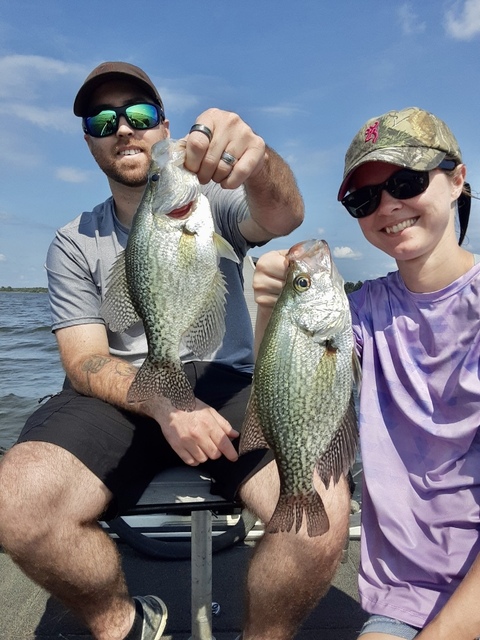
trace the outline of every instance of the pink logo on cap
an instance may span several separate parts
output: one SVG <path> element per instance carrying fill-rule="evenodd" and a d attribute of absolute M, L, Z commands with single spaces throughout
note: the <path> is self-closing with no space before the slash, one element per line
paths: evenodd
<path fill-rule="evenodd" d="M 376 143 L 378 139 L 379 132 L 378 131 L 379 125 L 379 121 L 376 121 L 375 123 L 366 129 L 365 136 L 365 142 L 367 142 L 371 141 L 372 143 Z"/>

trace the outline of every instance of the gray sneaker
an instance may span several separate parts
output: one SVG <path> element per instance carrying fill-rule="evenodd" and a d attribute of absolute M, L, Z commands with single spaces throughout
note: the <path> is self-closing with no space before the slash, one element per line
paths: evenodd
<path fill-rule="evenodd" d="M 161 636 L 166 626 L 168 614 L 165 603 L 158 597 L 151 595 L 145 596 L 136 596 L 132 598 L 141 604 L 143 611 L 143 623 L 141 640 L 160 640 Z"/>

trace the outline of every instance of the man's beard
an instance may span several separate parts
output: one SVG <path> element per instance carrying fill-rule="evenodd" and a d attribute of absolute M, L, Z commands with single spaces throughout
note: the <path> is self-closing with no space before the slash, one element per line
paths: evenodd
<path fill-rule="evenodd" d="M 146 186 L 148 175 L 148 170 L 140 174 L 140 171 L 127 173 L 123 171 L 118 171 L 114 165 L 109 167 L 101 167 L 106 176 L 110 179 L 125 186 L 135 187 Z"/>
<path fill-rule="evenodd" d="M 97 153 L 92 150 L 92 154 L 99 167 L 108 178 L 124 186 L 135 187 L 145 186 L 147 182 L 150 163 L 150 156 L 142 169 L 142 167 L 137 167 L 136 169 L 128 170 L 128 168 L 119 168 L 113 159 L 113 161 L 106 160 L 102 153 Z"/>

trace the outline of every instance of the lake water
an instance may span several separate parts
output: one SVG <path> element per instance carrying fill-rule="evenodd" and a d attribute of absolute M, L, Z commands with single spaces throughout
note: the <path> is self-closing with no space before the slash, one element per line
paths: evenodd
<path fill-rule="evenodd" d="M 0 447 L 8 448 L 14 443 L 27 418 L 39 405 L 39 399 L 59 391 L 63 383 L 64 374 L 60 362 L 55 338 L 50 329 L 50 316 L 47 293 L 6 293 L 0 292 Z"/>

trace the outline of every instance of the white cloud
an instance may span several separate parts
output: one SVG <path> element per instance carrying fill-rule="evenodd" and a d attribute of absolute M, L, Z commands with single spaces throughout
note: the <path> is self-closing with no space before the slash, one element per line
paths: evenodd
<path fill-rule="evenodd" d="M 331 166 L 332 156 L 331 151 L 326 149 L 305 149 L 296 148 L 290 151 L 287 146 L 286 152 L 281 154 L 298 177 L 305 176 L 317 175 L 327 168 Z"/>
<path fill-rule="evenodd" d="M 5 255 L 4 254 L 0 254 L 0 262 L 5 262 L 7 259 Z"/>
<path fill-rule="evenodd" d="M 0 211 L 0 223 L 9 223 L 13 218 L 13 216 L 11 214 L 4 211 Z"/>
<path fill-rule="evenodd" d="M 64 132 L 74 131 L 76 121 L 72 113 L 70 103 L 67 108 L 49 106 L 53 103 L 57 105 L 67 100 L 70 102 L 68 87 L 70 83 L 79 84 L 86 74 L 85 68 L 77 64 L 70 64 L 55 59 L 39 56 L 10 55 L 0 57 L 0 115 L 7 116 L 10 123 L 14 117 L 45 129 L 54 129 Z M 75 92 L 72 86 L 72 97 Z"/>
<path fill-rule="evenodd" d="M 426 30 L 426 23 L 420 21 L 417 13 L 413 9 L 411 3 L 404 3 L 397 8 L 397 15 L 399 19 L 402 31 L 405 35 L 410 35 L 422 33 Z"/>
<path fill-rule="evenodd" d="M 72 167 L 65 167 L 58 167 L 55 172 L 55 177 L 60 180 L 65 182 L 72 183 L 83 183 L 88 181 L 90 177 L 90 172 L 85 171 Z"/>
<path fill-rule="evenodd" d="M 281 104 L 277 105 L 269 106 L 262 107 L 258 109 L 259 112 L 278 117 L 291 117 L 305 112 L 296 105 L 292 104 Z"/>
<path fill-rule="evenodd" d="M 187 90 L 177 89 L 168 85 L 168 81 L 162 82 L 155 82 L 155 83 L 159 90 L 164 104 L 167 118 L 169 118 L 171 113 L 182 114 L 196 108 L 199 102 L 198 98 Z"/>
<path fill-rule="evenodd" d="M 7 55 L 0 58 L 0 98 L 13 100 L 26 99 L 30 102 L 38 98 L 40 94 L 44 94 L 47 87 L 59 81 L 64 81 L 72 76 L 82 78 L 86 75 L 85 68 L 81 65 L 67 63 L 56 59 L 32 55 Z"/>
<path fill-rule="evenodd" d="M 0 115 L 8 116 L 9 118 L 14 117 L 21 119 L 46 130 L 55 130 L 63 132 L 72 132 L 78 130 L 78 124 L 74 118 L 70 108 L 53 108 L 45 106 L 39 107 L 31 104 L 23 103 L 6 102 L 0 104 Z"/>
<path fill-rule="evenodd" d="M 361 258 L 362 254 L 353 250 L 353 249 L 349 247 L 344 246 L 342 247 L 335 247 L 333 250 L 333 255 L 335 259 L 348 259 L 357 260 Z"/>
<path fill-rule="evenodd" d="M 447 34 L 455 39 L 462 40 L 470 40 L 480 34 L 480 0 L 463 0 L 460 2 L 456 2 L 454 8 L 446 12 L 445 19 L 445 27 Z"/>

